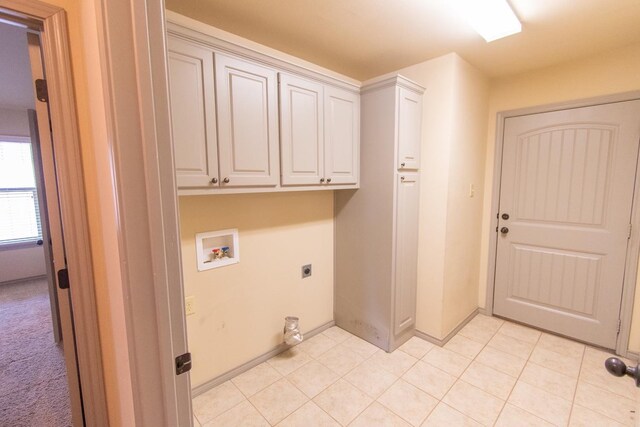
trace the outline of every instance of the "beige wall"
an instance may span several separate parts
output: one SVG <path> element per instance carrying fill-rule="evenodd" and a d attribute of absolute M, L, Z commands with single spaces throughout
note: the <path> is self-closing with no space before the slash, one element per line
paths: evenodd
<path fill-rule="evenodd" d="M 195 297 L 195 314 L 187 317 L 189 348 L 193 355 L 192 386 L 198 386 L 242 364 L 275 348 L 281 343 L 285 315 L 299 316 L 303 333 L 333 320 L 333 191 L 317 191 L 312 192 L 180 197 L 180 218 L 185 295 Z M 237 227 L 239 231 L 240 263 L 198 272 L 195 248 L 195 233 L 219 230 Z M 313 274 L 310 278 L 301 279 L 301 266 L 310 262 L 313 266 Z"/>
<path fill-rule="evenodd" d="M 447 209 L 446 238 L 446 250 L 444 272 L 445 290 L 444 294 L 442 336 L 446 336 L 477 308 L 478 279 L 480 264 L 481 219 L 482 219 L 485 144 L 486 122 L 489 83 L 484 74 L 456 55 L 454 71 L 454 116 L 452 128 Z M 474 189 L 472 198 L 470 192 L 472 184 Z"/>
<path fill-rule="evenodd" d="M 425 87 L 423 104 L 420 190 L 418 256 L 418 274 L 416 328 L 420 331 L 439 338 L 442 331 L 445 243 L 447 215 L 447 205 L 450 153 L 450 140 L 452 136 L 452 125 L 454 118 L 454 107 L 453 103 L 455 54 L 450 54 L 400 70 L 399 73 Z"/>
<path fill-rule="evenodd" d="M 23 108 L 19 109 L 8 107 L 0 107 L 0 135 L 7 136 L 13 136 L 30 137 L 29 123 L 28 119 L 27 110 Z"/>
<path fill-rule="evenodd" d="M 44 257 L 43 246 L 32 247 L 10 250 L 0 250 L 0 283 L 41 276 L 46 275 L 46 267 Z"/>
<path fill-rule="evenodd" d="M 478 300 L 479 307 L 484 307 L 486 300 L 486 287 L 491 213 L 490 209 L 491 205 L 495 149 L 496 115 L 500 111 L 574 100 L 636 90 L 640 90 L 640 44 L 630 46 L 584 59 L 568 62 L 519 75 L 497 79 L 491 82 L 489 104 L 485 174 L 485 189 L 480 280 Z M 636 306 L 631 337 L 630 350 L 640 351 L 640 292 L 636 292 Z"/>
<path fill-rule="evenodd" d="M 453 53 L 400 70 L 399 73 L 425 86 L 422 130 L 420 220 L 418 260 L 417 325 L 418 330 L 439 339 L 443 338 L 473 311 L 477 308 L 477 284 L 479 265 L 480 218 L 481 214 L 486 122 L 487 80 L 481 72 Z M 473 199 L 469 197 L 469 185 L 473 183 L 477 191 Z"/>

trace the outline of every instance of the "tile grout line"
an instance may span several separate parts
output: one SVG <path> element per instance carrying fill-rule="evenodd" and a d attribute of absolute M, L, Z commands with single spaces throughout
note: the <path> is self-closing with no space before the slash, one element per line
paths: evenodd
<path fill-rule="evenodd" d="M 482 351 L 489 346 L 490 341 L 498 334 L 500 330 L 506 322 L 505 320 L 499 319 L 503 321 L 500 325 L 487 341 L 481 350 L 473 359 L 472 362 L 475 361 Z M 496 419 L 493 423 L 494 426 L 496 424 L 506 405 L 508 399 L 508 395 L 506 400 L 505 399 L 501 409 L 498 413 Z M 470 364 L 465 371 L 465 372 L 470 368 L 471 364 Z M 478 363 L 482 364 L 482 363 L 478 361 Z M 496 317 L 491 317 L 494 318 Z M 514 386 L 515 388 L 515 383 Z"/>
<path fill-rule="evenodd" d="M 382 396 L 390 389 L 398 384 L 400 379 L 430 397 L 434 398 L 437 402 L 435 406 L 429 411 L 421 421 L 422 424 L 431 416 L 438 405 L 442 404 L 463 415 L 469 416 L 444 402 L 445 397 L 449 394 L 452 388 L 459 382 L 467 384 L 483 391 L 480 387 L 474 386 L 461 378 L 470 370 L 473 363 L 477 363 L 492 369 L 496 369 L 482 363 L 477 360 L 478 357 L 487 347 L 505 354 L 512 354 L 489 345 L 496 335 L 500 333 L 505 324 L 512 324 L 527 328 L 529 327 L 524 326 L 491 316 L 486 316 L 503 322 L 499 326 L 484 343 L 475 340 L 464 335 L 459 335 L 481 345 L 481 347 L 474 357 L 470 358 L 466 355 L 452 349 L 433 345 L 420 357 L 416 357 L 399 347 L 394 351 L 399 351 L 406 355 L 416 360 L 396 378 L 389 386 L 385 387 L 378 397 L 374 398 L 346 379 L 349 374 L 360 367 L 366 362 L 371 360 L 377 353 L 385 350 L 376 350 L 368 356 L 364 357 L 357 351 L 345 345 L 348 340 L 355 335 L 349 333 L 351 336 L 339 342 L 326 335 L 326 337 L 336 342 L 336 345 L 332 346 L 324 351 L 316 357 L 301 349 L 299 350 L 306 354 L 309 358 L 306 362 L 285 376 L 279 371 L 269 364 L 269 365 L 280 376 L 277 380 L 254 393 L 249 397 L 233 382 L 233 378 L 228 380 L 231 385 L 238 390 L 243 398 L 240 402 L 208 421 L 211 422 L 244 403 L 246 401 L 263 417 L 268 424 L 274 426 L 288 418 L 301 408 L 312 401 L 321 411 L 340 424 L 342 423 L 315 403 L 314 399 L 326 390 L 341 380 L 353 387 L 360 392 L 373 400 L 354 416 L 346 425 L 351 425 L 355 420 L 376 403 L 380 405 L 405 421 L 411 423 L 401 415 L 378 400 Z M 437 370 L 445 373 L 451 375 L 450 373 L 424 360 L 424 359 L 435 347 L 439 347 L 466 358 L 470 361 L 460 374 L 455 376 L 455 380 L 447 389 L 442 396 L 442 398 L 438 398 L 407 381 L 403 377 L 420 362 L 422 362 Z M 271 424 L 249 399 L 282 379 L 284 379 L 305 397 L 305 401 L 300 405 L 275 424 Z M 318 363 L 332 372 L 337 375 L 337 379 L 319 392 L 312 398 L 308 397 L 299 387 L 288 379 L 287 375 L 290 375 L 306 366 L 313 361 Z M 317 359 L 330 351 L 340 346 L 362 359 L 351 369 L 341 375 Z M 510 377 L 515 378 L 515 382 L 504 401 L 501 397 L 485 390 L 487 394 L 503 401 L 502 407 L 498 413 L 496 420 L 492 423 L 495 425 L 503 414 L 516 386 L 520 382 L 550 394 L 554 394 L 544 389 L 528 383 L 522 379 L 523 372 L 529 364 L 545 367 L 536 363 L 531 360 L 532 356 L 540 344 L 545 333 L 535 328 L 529 328 L 540 333 L 526 359 L 524 364 L 517 377 Z M 570 423 L 574 412 L 577 389 L 581 381 L 603 390 L 608 390 L 583 379 L 583 368 L 585 367 L 586 353 L 589 346 L 579 342 L 583 347 L 578 369 L 578 374 L 573 391 L 573 395 L 570 402 L 571 406 L 567 423 Z M 553 347 L 544 349 L 556 355 L 566 357 L 572 355 L 556 351 Z M 540 420 L 546 421 L 545 419 L 527 409 L 516 406 L 520 409 Z M 504 333 L 506 337 L 525 343 L 528 342 Z M 379 369 L 395 376 L 395 372 L 392 372 L 382 366 L 378 366 Z M 572 343 L 575 341 L 549 333 L 550 336 L 557 337 Z M 613 421 L 616 421 L 608 416 L 595 411 L 600 415 L 605 417 Z M 194 412 L 193 416 L 196 421 L 203 425 Z M 619 393 L 613 392 L 609 393 L 619 395 Z"/>
<path fill-rule="evenodd" d="M 416 365 L 423 358 L 417 358 L 399 349 L 393 351 L 400 350 L 405 354 L 416 359 L 416 361 L 401 375 L 391 384 L 376 398 L 374 400 L 370 406 L 375 402 L 376 402 L 409 424 L 412 425 L 412 423 L 401 415 L 395 412 L 394 410 L 383 403 L 377 400 L 383 395 L 401 380 L 403 375 Z M 426 420 L 433 410 L 433 408 L 425 417 L 421 422 L 420 425 Z M 432 351 L 434 347 L 430 347 L 423 357 L 425 357 L 428 353 Z M 379 368 L 393 375 L 395 375 L 394 373 L 390 372 L 382 367 Z M 404 381 L 421 391 L 420 389 L 409 383 L 406 381 Z M 429 394 L 423 391 L 427 395 L 433 397 Z M 355 420 L 357 418 L 357 417 L 353 419 Z"/>
<path fill-rule="evenodd" d="M 451 406 L 444 402 L 444 398 L 448 395 L 452 388 L 460 381 L 466 384 L 468 384 L 482 391 L 483 390 L 463 380 L 462 381 L 462 376 L 469 370 L 472 364 L 480 354 L 488 345 L 489 343 L 498 332 L 505 322 L 504 320 L 498 319 L 502 322 L 495 332 L 490 336 L 488 340 L 484 343 L 479 342 L 465 336 L 465 338 L 483 345 L 479 352 L 471 359 L 471 363 L 466 367 L 460 375 L 456 377 L 456 381 L 451 385 L 440 401 L 444 404 L 448 406 L 467 417 L 479 423 L 479 424 L 483 424 L 482 422 L 466 414 Z M 505 405 L 507 401 L 505 401 L 500 412 L 498 414 L 496 421 Z M 485 391 L 487 394 L 494 395 Z M 497 319 L 497 318 L 491 316 L 491 318 Z"/>
<path fill-rule="evenodd" d="M 573 414 L 573 410 L 576 405 L 575 401 L 575 397 L 577 394 L 577 389 L 581 379 L 582 375 L 582 367 L 584 363 L 586 355 L 587 348 L 594 348 L 589 346 L 585 345 L 585 349 L 582 356 L 580 370 L 578 378 L 576 382 L 576 389 L 574 392 L 574 399 L 572 405 L 571 414 Z M 628 397 L 616 392 L 611 391 L 598 385 L 586 380 L 582 380 L 584 383 L 597 388 L 602 391 L 608 392 L 617 396 L 625 398 L 629 398 Z M 624 424 L 606 414 L 604 414 L 594 409 L 589 408 L 582 405 L 577 406 L 583 407 L 603 417 L 616 423 L 624 425 Z M 601 350 L 595 349 L 599 351 Z"/>
<path fill-rule="evenodd" d="M 532 355 L 542 336 L 541 332 L 536 340 L 531 351 L 526 359 L 525 363 L 518 376 L 506 399 L 502 409 L 493 425 L 495 425 L 504 411 L 515 388 L 520 380 L 520 378 L 530 360 Z M 546 422 L 547 421 L 533 413 L 522 408 L 518 408 Z M 518 339 L 514 337 L 510 338 Z M 507 321 L 504 322 L 507 323 Z"/>
<path fill-rule="evenodd" d="M 578 373 L 571 403 L 571 408 L 569 416 L 569 420 L 568 423 L 570 424 L 573 413 L 575 406 L 576 405 L 575 400 L 577 393 L 577 389 L 580 382 L 580 378 L 582 377 L 582 368 L 584 363 L 584 359 L 586 354 L 586 345 L 583 351 L 582 356 L 580 361 L 580 365 Z"/>
<path fill-rule="evenodd" d="M 377 350 L 367 357 L 364 357 L 358 364 L 347 372 L 345 374 L 341 375 L 333 370 L 329 367 L 324 364 L 315 357 L 305 352 L 308 355 L 314 360 L 332 372 L 338 375 L 338 379 L 328 386 L 322 390 L 313 398 L 309 398 L 308 401 L 312 402 L 321 410 L 331 418 L 341 425 L 340 421 L 338 420 L 323 408 L 316 404 L 313 400 L 323 392 L 336 383 L 340 380 L 344 381 L 348 384 L 355 388 L 359 391 L 366 394 L 367 393 L 363 392 L 357 387 L 349 382 L 345 377 L 360 366 L 365 362 L 371 359 L 377 352 Z M 317 356 L 320 357 L 329 351 L 339 346 L 344 346 L 344 344 L 350 337 L 340 342 L 337 342 L 337 344 L 319 355 Z M 373 399 L 371 403 L 368 405 L 353 418 L 348 424 L 350 424 L 368 408 L 378 400 Z M 359 354 L 349 348 L 345 348 L 348 350 L 359 356 Z M 291 412 L 285 419 L 292 414 L 296 411 Z M 354 337 L 356 335 L 350 334 Z M 297 388 L 295 384 L 292 385 Z M 305 393 L 301 390 L 300 390 L 303 394 Z M 367 395 L 368 398 L 372 396 Z"/>

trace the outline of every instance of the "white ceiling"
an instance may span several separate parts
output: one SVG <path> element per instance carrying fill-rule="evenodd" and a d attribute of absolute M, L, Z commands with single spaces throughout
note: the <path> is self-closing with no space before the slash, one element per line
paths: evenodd
<path fill-rule="evenodd" d="M 640 42 L 640 0 L 509 0 L 523 26 L 522 33 L 487 44 L 454 10 L 450 0 L 166 0 L 167 8 L 203 22 L 361 80 L 389 72 L 451 52 L 457 53 L 490 76 L 503 76 L 597 53 Z"/>
<path fill-rule="evenodd" d="M 28 51 L 26 30 L 0 22 L 0 107 L 30 108 L 34 108 L 33 90 L 31 84 L 31 72 Z"/>

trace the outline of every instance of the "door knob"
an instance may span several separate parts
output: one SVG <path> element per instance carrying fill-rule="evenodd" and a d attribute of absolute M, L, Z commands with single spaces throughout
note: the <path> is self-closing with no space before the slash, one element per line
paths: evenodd
<path fill-rule="evenodd" d="M 214 184 L 218 183 L 218 179 L 214 177 L 215 178 L 212 178 L 210 182 L 213 184 Z"/>
<path fill-rule="evenodd" d="M 230 179 L 227 177 L 226 176 L 223 180 L 224 183 L 229 183 Z"/>
<path fill-rule="evenodd" d="M 331 178 L 327 178 L 327 183 L 330 183 L 332 179 Z"/>
<path fill-rule="evenodd" d="M 509 233 L 509 228 L 507 227 L 502 227 L 500 230 L 500 231 L 502 234 L 506 234 Z"/>
<path fill-rule="evenodd" d="M 322 177 L 320 180 L 321 183 L 324 183 L 325 181 L 324 177 L 323 179 Z"/>
<path fill-rule="evenodd" d="M 508 220 L 510 218 L 509 214 L 505 213 L 502 214 L 502 219 L 504 220 Z"/>
<path fill-rule="evenodd" d="M 618 377 L 622 377 L 626 375 L 631 377 L 635 379 L 636 386 L 640 388 L 640 372 L 639 365 L 634 367 L 628 366 L 621 360 L 615 357 L 609 357 L 605 362 L 605 366 L 608 372 L 613 375 Z"/>

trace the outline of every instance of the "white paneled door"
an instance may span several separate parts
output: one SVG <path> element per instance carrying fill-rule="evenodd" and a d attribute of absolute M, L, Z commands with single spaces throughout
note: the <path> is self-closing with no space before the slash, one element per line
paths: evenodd
<path fill-rule="evenodd" d="M 629 233 L 640 132 L 640 101 L 623 102 L 513 117 L 505 119 L 494 299 L 494 313 L 505 317 L 608 348 L 615 348 Z"/>

